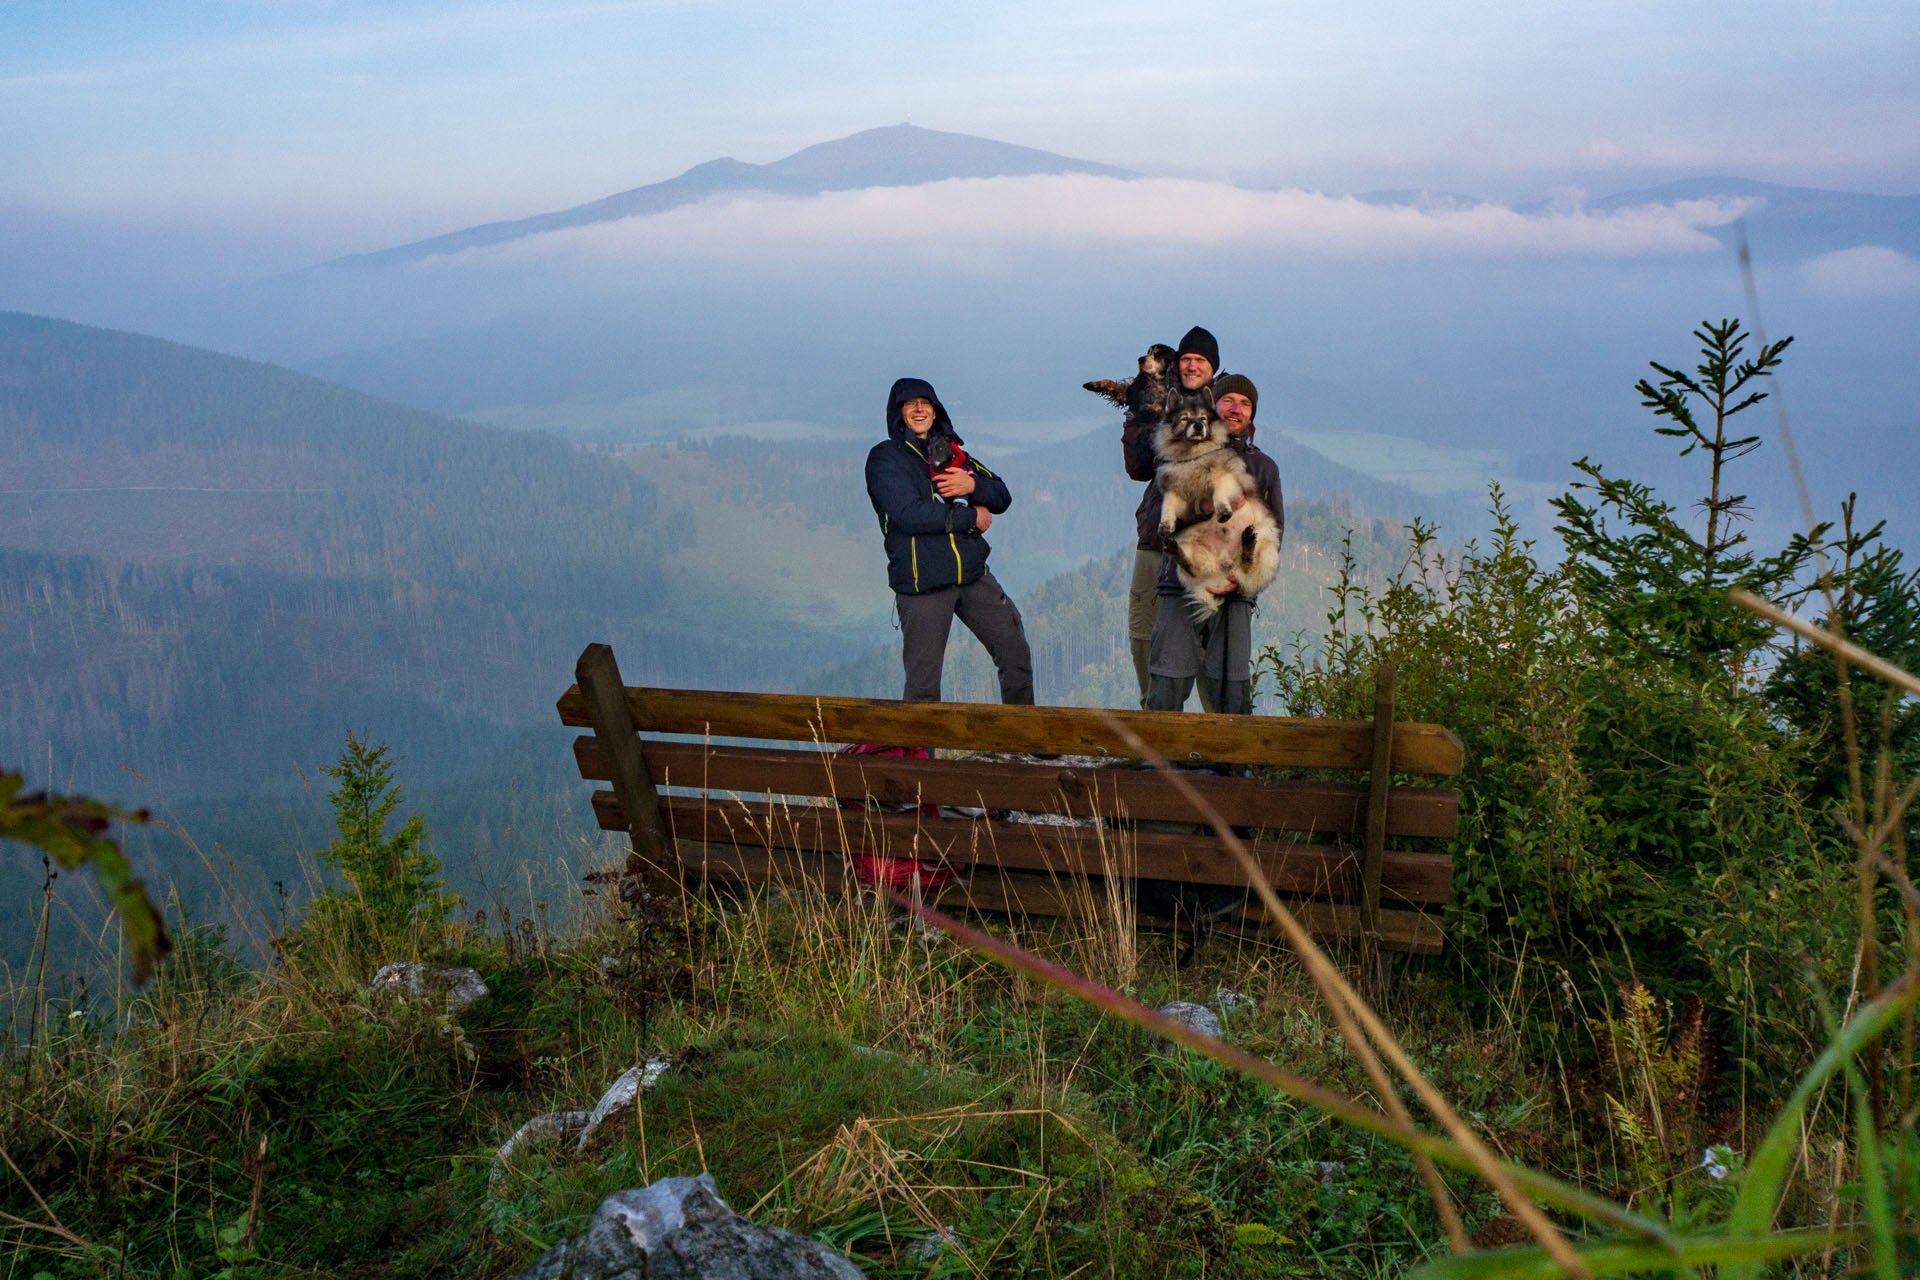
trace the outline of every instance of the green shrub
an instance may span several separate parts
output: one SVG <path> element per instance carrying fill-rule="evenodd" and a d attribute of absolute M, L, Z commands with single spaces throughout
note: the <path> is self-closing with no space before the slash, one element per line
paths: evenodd
<path fill-rule="evenodd" d="M 1772 375 L 1786 341 L 1745 360 L 1737 321 L 1701 326 L 1702 359 L 1693 375 L 1655 363 L 1661 380 L 1637 385 L 1644 403 L 1673 425 L 1658 427 L 1708 464 L 1699 533 L 1647 486 L 1610 476 L 1588 459 L 1576 464 L 1587 478 L 1554 502 L 1566 554 L 1547 564 L 1523 538 L 1498 486 L 1492 490 L 1492 537 L 1447 555 L 1432 528 L 1416 524 L 1404 569 L 1380 587 L 1358 582 L 1347 559 L 1320 646 L 1264 651 L 1260 662 L 1295 714 L 1367 718 L 1377 664 L 1398 666 L 1397 715 L 1451 726 L 1467 747 L 1452 897 L 1445 912 L 1450 954 L 1471 993 L 1509 987 L 1500 967 L 1529 956 L 1521 985 L 1569 1015 L 1564 996 L 1596 1008 L 1637 968 L 1669 999 L 1699 995 L 1739 1057 L 1785 1068 L 1825 1040 L 1819 1002 L 1845 979 L 1857 933 L 1850 910 L 1854 855 L 1830 813 L 1834 803 L 1833 725 L 1826 712 L 1832 662 L 1783 654 L 1771 630 L 1726 598 L 1731 587 L 1783 602 L 1804 591 L 1827 527 L 1763 556 L 1747 547 L 1727 467 L 1759 444 L 1729 431 L 1728 420 L 1762 400 L 1755 381 Z M 1860 618 L 1872 600 L 1875 640 L 1920 640 L 1914 575 L 1900 573 L 1897 554 L 1858 545 L 1841 566 Z M 1920 720 L 1885 695 L 1877 703 L 1909 751 L 1920 736 Z"/>

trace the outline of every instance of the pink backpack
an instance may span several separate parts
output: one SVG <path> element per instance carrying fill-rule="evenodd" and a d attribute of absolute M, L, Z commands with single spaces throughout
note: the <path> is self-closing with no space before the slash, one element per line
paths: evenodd
<path fill-rule="evenodd" d="M 848 856 L 855 875 L 864 886 L 907 889 L 917 876 L 922 889 L 936 888 L 956 878 L 956 869 L 948 863 L 854 853 Z M 933 754 L 924 748 L 853 744 L 841 747 L 836 754 L 844 756 L 882 756 L 916 759 L 931 759 Z M 937 804 L 877 804 L 877 812 L 919 813 L 922 817 L 937 817 L 939 812 Z M 841 799 L 840 808 L 857 812 L 867 812 L 868 804 L 863 800 Z"/>

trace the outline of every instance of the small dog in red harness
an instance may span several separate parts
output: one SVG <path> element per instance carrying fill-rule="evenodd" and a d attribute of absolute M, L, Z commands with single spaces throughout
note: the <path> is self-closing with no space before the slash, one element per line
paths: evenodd
<path fill-rule="evenodd" d="M 943 432 L 929 432 L 927 443 L 927 455 L 931 477 L 937 479 L 940 475 L 963 467 L 968 457 L 957 440 Z"/>

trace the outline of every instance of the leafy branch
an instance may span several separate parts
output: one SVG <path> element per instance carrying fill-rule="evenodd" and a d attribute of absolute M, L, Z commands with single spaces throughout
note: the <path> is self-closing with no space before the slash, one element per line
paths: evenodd
<path fill-rule="evenodd" d="M 136 979 L 145 982 L 172 948 L 162 916 L 116 843 L 105 835 L 115 820 L 145 824 L 154 822 L 146 810 L 127 811 L 87 797 L 63 797 L 40 791 L 23 794 L 24 774 L 0 771 L 0 839 L 17 840 L 44 850 L 66 871 L 90 865 L 121 919 Z"/>

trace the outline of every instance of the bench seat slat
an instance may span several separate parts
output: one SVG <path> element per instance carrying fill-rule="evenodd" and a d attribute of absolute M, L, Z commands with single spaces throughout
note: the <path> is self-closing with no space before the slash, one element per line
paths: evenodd
<path fill-rule="evenodd" d="M 792 742 L 935 744 L 947 747 L 1129 757 L 1136 754 L 1104 718 L 1112 717 L 1174 763 L 1196 760 L 1367 770 L 1371 763 L 1371 722 L 1138 711 L 1096 711 L 1082 708 L 960 703 L 916 703 L 888 700 L 627 687 L 629 712 L 637 731 Z M 1461 771 L 1464 755 L 1460 740 L 1444 726 L 1401 722 L 1393 727 L 1392 767 L 1395 772 L 1451 775 Z M 563 724 L 591 728 L 584 699 L 575 685 L 556 704 Z"/>
<path fill-rule="evenodd" d="M 1201 883 L 1242 884 L 1240 866 L 1215 836 L 1140 831 L 1125 835 L 1115 830 L 851 811 L 829 806 L 789 806 L 778 802 L 668 798 L 661 805 L 670 834 L 681 841 L 905 857 L 1058 873 L 1119 874 Z M 1359 893 L 1360 864 L 1352 849 L 1256 839 L 1247 844 L 1277 891 L 1353 900 Z M 1382 901 L 1440 903 L 1448 896 L 1451 866 L 1447 855 L 1389 851 L 1382 875 Z M 602 826 L 619 823 L 617 805 L 609 791 L 595 794 L 595 810 Z M 1130 865 L 1115 865 L 1130 853 Z"/>
<path fill-rule="evenodd" d="M 1165 776 L 1149 771 L 1078 768 L 984 761 L 839 756 L 815 749 L 769 749 L 644 740 L 641 747 L 655 785 L 754 794 L 870 797 L 880 802 L 986 806 L 1032 812 L 1064 810 L 1075 816 L 1123 814 L 1139 820 L 1192 821 L 1193 810 Z M 1367 793 L 1363 786 L 1333 782 L 1222 777 L 1190 773 L 1185 780 L 1210 801 L 1230 825 L 1347 835 L 1365 831 Z M 1457 831 L 1458 799 L 1454 791 L 1406 787 L 1391 791 L 1386 828 L 1388 836 L 1449 838 Z M 610 782 L 610 767 L 595 737 L 583 734 L 573 745 L 582 778 Z"/>
<path fill-rule="evenodd" d="M 1096 916 L 1109 910 L 1104 893 L 1085 884 L 1041 873 L 996 870 L 982 867 L 968 877 L 927 893 L 930 904 L 948 910 L 962 907 L 1050 916 Z M 687 872 L 726 882 L 774 883 L 815 892 L 849 893 L 858 886 L 842 858 L 833 855 L 784 849 L 772 850 L 681 840 L 678 854 Z M 1379 914 L 1380 945 L 1387 950 L 1435 955 L 1442 949 L 1443 935 L 1437 919 L 1417 911 L 1383 909 Z M 1308 931 L 1320 937 L 1357 937 L 1361 927 L 1358 907 L 1312 902 L 1294 902 L 1287 905 Z M 1261 910 L 1254 904 L 1242 915 L 1247 924 L 1266 928 Z"/>

